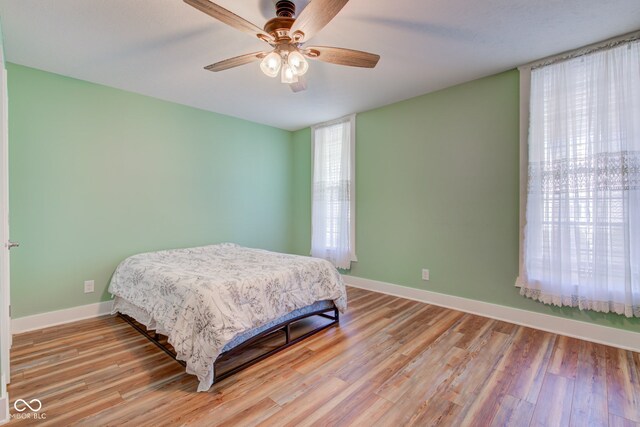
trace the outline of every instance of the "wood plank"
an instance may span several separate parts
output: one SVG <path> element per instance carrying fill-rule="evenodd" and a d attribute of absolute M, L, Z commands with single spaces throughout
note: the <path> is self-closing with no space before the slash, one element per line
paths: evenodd
<path fill-rule="evenodd" d="M 548 372 L 552 374 L 563 376 L 571 379 L 575 379 L 578 366 L 578 356 L 580 352 L 580 340 L 564 336 L 559 336 L 556 341 L 549 365 Z"/>
<path fill-rule="evenodd" d="M 434 396 L 425 402 L 413 412 L 404 425 L 411 426 L 441 426 L 456 425 L 455 421 L 462 408 L 454 403 L 444 399 Z"/>
<path fill-rule="evenodd" d="M 489 330 L 479 337 L 473 342 L 468 355 L 469 361 L 460 370 L 450 384 L 446 398 L 451 401 L 461 406 L 465 406 L 479 391 L 482 386 L 487 382 L 499 360 L 501 356 L 511 343 L 511 337 L 507 335 L 493 330 Z"/>
<path fill-rule="evenodd" d="M 636 358 L 632 352 L 607 346 L 606 351 L 607 373 L 607 387 L 609 412 L 618 416 L 636 422 L 640 422 L 640 375 L 638 366 L 635 362 Z"/>
<path fill-rule="evenodd" d="M 549 362 L 556 338 L 553 334 L 528 328 L 520 328 L 514 336 L 513 342 L 502 360 L 498 369 L 510 372 L 513 377 L 508 392 L 513 396 L 536 404 Z"/>
<path fill-rule="evenodd" d="M 380 398 L 373 392 L 401 366 L 405 365 L 407 360 L 406 356 L 396 352 L 387 357 L 380 358 L 378 362 L 365 372 L 353 383 L 322 406 L 303 422 L 304 425 L 341 425 L 348 424 L 358 417 L 362 412 L 366 412 L 370 407 L 380 403 Z"/>
<path fill-rule="evenodd" d="M 503 396 L 498 403 L 498 407 L 490 425 L 495 427 L 510 426 L 529 426 L 532 418 L 535 407 L 535 405 L 507 394 Z"/>
<path fill-rule="evenodd" d="M 530 425 L 543 427 L 550 426 L 565 426 L 569 424 L 571 413 L 571 404 L 573 396 L 574 386 L 574 380 L 565 377 L 552 374 L 547 374 L 544 381 L 538 402 L 537 402 Z"/>
<path fill-rule="evenodd" d="M 249 426 L 258 425 L 283 409 L 276 403 L 268 398 L 264 398 L 253 405 L 243 410 L 238 412 L 224 421 L 224 425 L 233 426 Z M 212 416 L 211 425 L 215 425 L 215 421 Z"/>
<path fill-rule="evenodd" d="M 502 370 L 494 369 L 481 386 L 478 391 L 469 401 L 460 415 L 459 420 L 460 426 L 474 427 L 479 425 L 484 426 L 490 425 L 500 410 L 500 405 L 511 383 L 512 378 L 509 372 Z"/>
<path fill-rule="evenodd" d="M 582 341 L 577 344 L 578 352 L 578 361 L 576 373 L 575 387 L 570 424 L 577 427 L 582 426 L 601 426 L 608 424 L 607 380 L 606 346 Z"/>
<path fill-rule="evenodd" d="M 637 423 L 618 416 L 613 414 L 609 414 L 609 427 L 640 427 L 640 423 Z"/>
<path fill-rule="evenodd" d="M 281 411 L 266 419 L 261 425 L 266 426 L 298 426 L 308 417 L 336 394 L 340 391 L 348 387 L 348 383 L 334 377 L 326 377 L 315 381 L 316 386 L 304 394 L 283 406 Z"/>
<path fill-rule="evenodd" d="M 354 417 L 344 424 L 350 426 L 370 426 L 381 425 L 378 420 L 385 414 L 393 410 L 394 404 L 386 399 L 375 396 L 372 404 Z M 323 425 L 320 422 L 319 425 Z"/>

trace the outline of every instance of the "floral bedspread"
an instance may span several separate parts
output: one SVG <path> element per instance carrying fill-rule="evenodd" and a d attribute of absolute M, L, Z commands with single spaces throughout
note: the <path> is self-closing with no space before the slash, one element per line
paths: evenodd
<path fill-rule="evenodd" d="M 346 290 L 338 271 L 327 261 L 320 259 L 279 253 L 243 247 L 229 243 L 194 248 L 171 250 L 140 254 L 125 259 L 117 268 L 111 280 L 109 292 L 148 312 L 176 350 L 178 359 L 186 362 L 187 372 L 197 376 L 200 382 L 197 391 L 208 391 L 214 380 L 213 364 L 224 346 L 237 335 L 276 319 L 292 311 L 322 300 L 332 300 L 342 313 L 346 308 Z"/>

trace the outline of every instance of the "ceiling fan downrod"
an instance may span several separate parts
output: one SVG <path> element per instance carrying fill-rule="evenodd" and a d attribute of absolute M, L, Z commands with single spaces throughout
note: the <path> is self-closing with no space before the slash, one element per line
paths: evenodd
<path fill-rule="evenodd" d="M 278 0 L 276 3 L 276 16 L 280 17 L 284 17 L 293 18 L 295 15 L 295 3 L 290 0 Z"/>

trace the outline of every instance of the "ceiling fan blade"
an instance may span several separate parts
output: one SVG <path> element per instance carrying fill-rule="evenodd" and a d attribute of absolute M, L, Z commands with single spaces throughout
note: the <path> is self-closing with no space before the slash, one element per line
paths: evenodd
<path fill-rule="evenodd" d="M 230 11 L 208 0 L 183 0 L 188 4 L 197 9 L 226 24 L 232 27 L 268 42 L 273 41 L 273 37 L 255 25 Z"/>
<path fill-rule="evenodd" d="M 328 24 L 346 4 L 349 0 L 314 0 L 309 2 L 299 15 L 292 26 L 290 32 L 295 41 L 299 43 L 307 41 Z"/>
<path fill-rule="evenodd" d="M 307 82 L 305 77 L 303 76 L 298 76 L 298 81 L 289 85 L 291 89 L 294 93 L 297 93 L 303 91 L 307 89 Z"/>
<path fill-rule="evenodd" d="M 335 64 L 348 66 L 368 68 L 374 68 L 377 64 L 380 58 L 379 55 L 356 50 L 334 47 L 313 46 L 304 49 L 303 53 L 309 58 Z"/>
<path fill-rule="evenodd" d="M 267 52 L 256 52 L 247 54 L 231 58 L 209 65 L 204 68 L 210 71 L 216 72 L 243 65 L 256 61 L 259 61 L 267 55 Z"/>

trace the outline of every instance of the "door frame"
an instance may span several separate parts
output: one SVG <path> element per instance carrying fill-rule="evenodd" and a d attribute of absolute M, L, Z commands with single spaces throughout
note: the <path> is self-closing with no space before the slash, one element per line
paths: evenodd
<path fill-rule="evenodd" d="M 6 386 L 10 381 L 10 349 L 12 344 L 10 302 L 10 277 L 9 236 L 9 213 L 8 204 L 9 200 L 8 171 L 8 112 L 7 73 L 2 42 L 0 38 L 0 118 L 0 360 L 0 424 L 9 419 L 9 399 Z"/>

